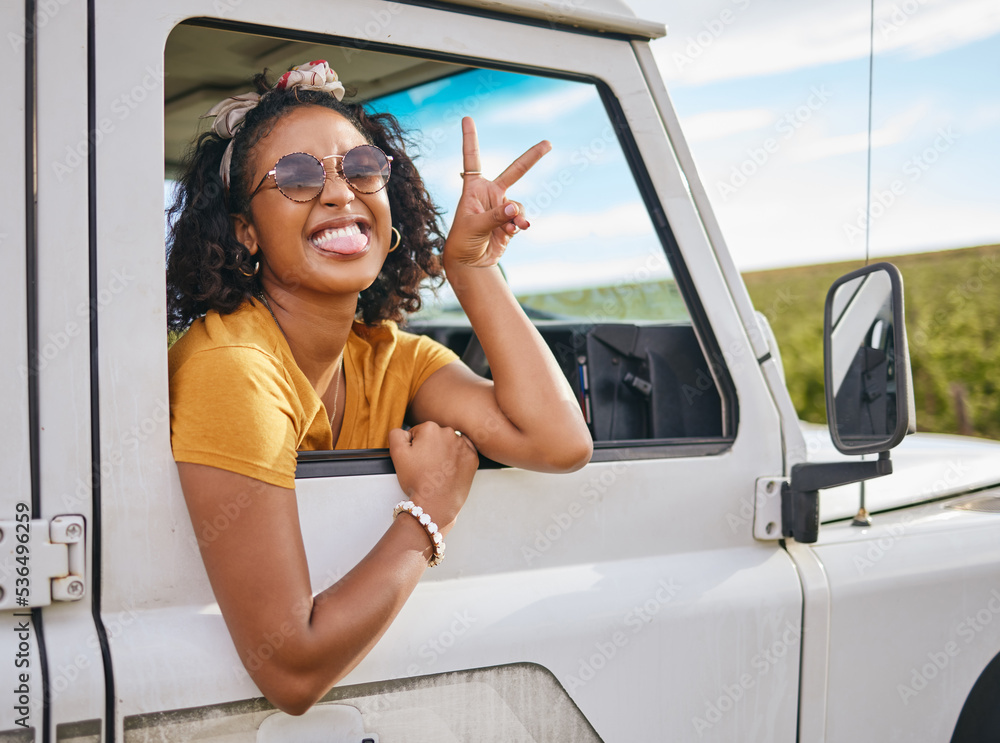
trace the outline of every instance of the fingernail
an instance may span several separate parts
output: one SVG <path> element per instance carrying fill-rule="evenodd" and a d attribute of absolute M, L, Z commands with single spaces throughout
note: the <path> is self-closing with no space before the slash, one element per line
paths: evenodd
<path fill-rule="evenodd" d="M 511 203 L 506 206 L 504 211 L 506 215 L 512 217 L 517 214 L 517 208 L 515 204 Z"/>
<path fill-rule="evenodd" d="M 525 229 L 530 228 L 531 225 L 530 222 L 526 221 L 525 224 Z"/>

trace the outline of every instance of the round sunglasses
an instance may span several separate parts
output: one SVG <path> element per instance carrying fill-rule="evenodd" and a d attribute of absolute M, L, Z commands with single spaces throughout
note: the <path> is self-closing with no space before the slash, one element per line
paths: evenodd
<path fill-rule="evenodd" d="M 278 160 L 273 169 L 267 172 L 250 196 L 251 200 L 259 191 L 267 179 L 273 175 L 277 189 L 287 198 L 296 202 L 307 202 L 316 198 L 322 191 L 328 176 L 325 161 L 333 159 L 338 160 L 334 174 L 344 179 L 352 189 L 361 194 L 372 194 L 384 189 L 390 177 L 392 156 L 388 156 L 379 148 L 373 145 L 358 145 L 343 155 L 330 155 L 320 159 L 308 153 L 296 152 L 285 155 Z"/>

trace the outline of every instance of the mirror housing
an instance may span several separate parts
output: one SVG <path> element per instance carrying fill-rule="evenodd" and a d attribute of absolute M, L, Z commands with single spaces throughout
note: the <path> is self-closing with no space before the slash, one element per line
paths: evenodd
<path fill-rule="evenodd" d="M 825 310 L 824 355 L 827 418 L 833 444 L 842 453 L 852 455 L 879 453 L 877 461 L 811 462 L 795 464 L 781 491 L 782 535 L 803 543 L 812 543 L 818 540 L 819 514 L 819 490 L 881 477 L 893 473 L 888 450 L 899 444 L 904 436 L 916 430 L 912 382 L 904 319 L 902 276 L 897 268 L 890 263 L 877 263 L 847 274 L 834 282 L 828 293 Z M 860 514 L 864 512 L 863 491 Z"/>
<path fill-rule="evenodd" d="M 845 275 L 832 284 L 826 300 L 824 332 L 825 388 L 828 426 L 834 446 L 843 454 L 856 455 L 885 452 L 899 444 L 905 435 L 916 431 L 912 379 L 905 327 L 902 276 L 894 265 L 885 262 L 870 265 Z"/>

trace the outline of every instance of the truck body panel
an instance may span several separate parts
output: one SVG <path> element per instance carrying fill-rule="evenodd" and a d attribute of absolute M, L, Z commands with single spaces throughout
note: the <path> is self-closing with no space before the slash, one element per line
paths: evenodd
<path fill-rule="evenodd" d="M 22 726 L 13 705 L 0 706 L 0 738 L 43 741 L 258 740 L 324 725 L 376 734 L 383 740 L 592 740 L 819 741 L 948 739 L 974 684 L 1000 648 L 997 518 L 989 509 L 1000 474 L 995 443 L 916 435 L 900 446 L 896 474 L 863 485 L 875 522 L 869 529 L 849 526 L 862 486 L 825 490 L 819 542 L 812 546 L 755 534 L 757 482 L 781 483 L 795 463 L 838 459 L 827 434 L 799 424 L 785 385 L 777 343 L 754 308 L 731 258 L 648 45 L 663 27 L 634 18 L 620 2 L 464 1 L 447 4 L 306 0 L 173 0 L 153 6 L 121 0 L 90 0 L 86 3 L 20 6 L 0 13 L 3 35 L 32 31 L 3 49 L 6 99 L 24 103 L 3 109 L 0 154 L 15 175 L 0 182 L 0 243 L 5 249 L 8 362 L 0 367 L 0 403 L 4 413 L 2 521 L 29 509 L 35 519 L 78 513 L 86 519 L 86 596 L 33 609 L 27 639 L 29 715 Z M 274 59 L 317 48 L 387 64 L 379 95 L 476 67 L 578 81 L 604 102 L 611 141 L 621 148 L 687 310 L 707 387 L 720 396 L 719 435 L 661 440 L 598 440 L 592 462 L 574 474 L 554 476 L 511 468 L 481 468 L 442 565 L 427 574 L 375 650 L 297 724 L 263 699 L 237 655 L 207 579 L 171 453 L 164 278 L 164 182 L 178 167 L 171 111 L 197 109 L 235 91 L 195 91 L 187 102 L 164 100 L 171 69 L 195 74 L 171 51 L 179 40 L 186 56 L 205 48 L 205 73 L 272 46 Z M 384 451 L 300 458 L 296 495 L 314 592 L 330 586 L 355 565 L 387 528 L 400 489 Z M 18 689 L 19 612 L 4 612 L 0 682 Z M 581 333 L 615 319 L 595 316 L 575 325 L 539 322 L 544 333 Z M 278 626 L 258 652 L 264 658 L 286 639 Z M 239 513 L 222 512 L 206 528 L 224 531 Z"/>

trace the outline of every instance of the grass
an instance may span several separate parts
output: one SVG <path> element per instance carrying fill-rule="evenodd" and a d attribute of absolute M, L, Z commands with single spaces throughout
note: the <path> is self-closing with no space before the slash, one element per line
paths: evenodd
<path fill-rule="evenodd" d="M 885 259 L 895 264 L 903 274 L 908 338 L 912 367 L 919 430 L 981 436 L 1000 440 L 1000 311 L 1000 244 L 965 249 L 906 255 Z M 788 387 L 795 407 L 803 419 L 819 423 L 825 422 L 822 355 L 823 313 L 827 289 L 837 277 L 860 266 L 860 261 L 789 268 L 743 274 L 754 305 L 767 316 L 781 349 Z"/>
<path fill-rule="evenodd" d="M 1000 256 L 1000 244 L 888 258 L 903 273 L 907 326 L 919 430 L 1000 438 Z M 790 394 L 799 416 L 808 421 L 825 424 L 825 407 L 822 342 L 824 309 L 827 291 L 836 278 L 864 264 L 854 261 L 744 273 L 744 279 L 755 307 L 766 315 L 778 341 Z M 538 310 L 600 322 L 644 320 L 688 322 L 687 312 L 673 280 L 520 296 L 521 302 Z"/>

